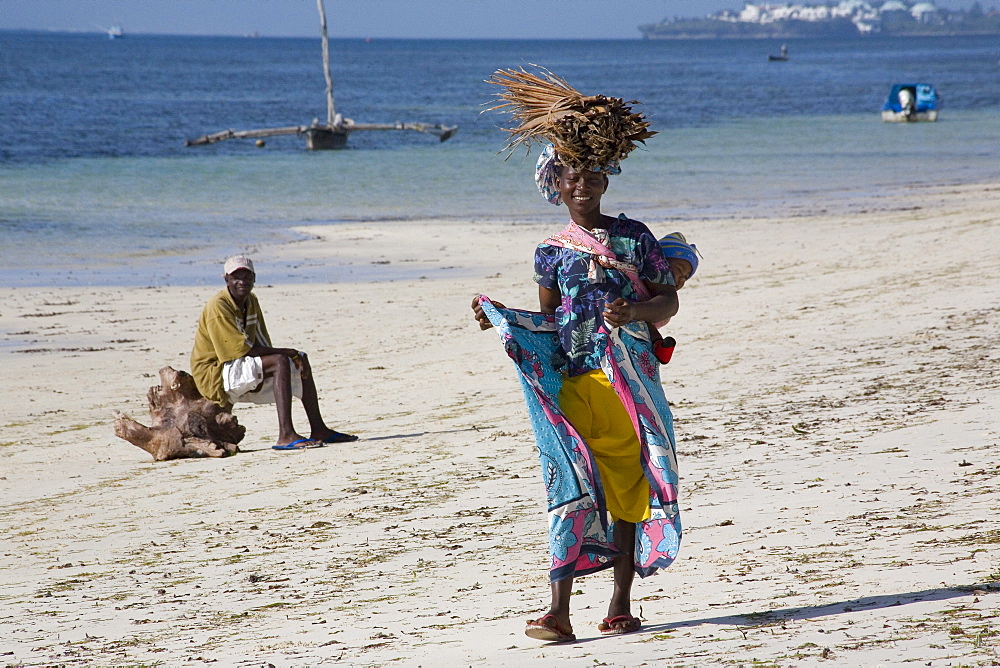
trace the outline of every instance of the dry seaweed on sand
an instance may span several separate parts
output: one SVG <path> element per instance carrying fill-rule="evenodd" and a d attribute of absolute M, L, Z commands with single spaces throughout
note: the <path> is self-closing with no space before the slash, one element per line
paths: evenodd
<path fill-rule="evenodd" d="M 515 128 L 504 128 L 511 135 L 508 143 L 500 152 L 507 151 L 509 156 L 519 145 L 529 146 L 534 142 L 552 142 L 563 163 L 576 169 L 597 169 L 619 162 L 636 148 L 636 144 L 656 134 L 642 114 L 634 112 L 630 105 L 638 103 L 604 95 L 585 96 L 543 66 L 532 65 L 538 72 L 530 72 L 524 69 L 498 69 L 486 82 L 504 88 L 496 96 L 502 101 L 486 111 L 507 111 L 518 124 Z"/>

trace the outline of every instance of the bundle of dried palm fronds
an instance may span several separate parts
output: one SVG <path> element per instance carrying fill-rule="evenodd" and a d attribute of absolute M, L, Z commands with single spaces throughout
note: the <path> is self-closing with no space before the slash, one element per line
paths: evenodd
<path fill-rule="evenodd" d="M 486 82 L 505 88 L 497 97 L 504 102 L 489 109 L 509 112 L 520 125 L 504 129 L 510 133 L 510 140 L 503 150 L 510 154 L 519 145 L 529 146 L 534 141 L 549 141 L 555 146 L 560 162 L 576 169 L 599 169 L 615 164 L 636 148 L 635 142 L 641 142 L 657 133 L 648 129 L 649 124 L 640 113 L 634 113 L 629 105 L 638 103 L 601 95 L 584 96 L 564 80 L 543 67 L 534 64 L 538 74 L 524 70 L 499 69 Z"/>

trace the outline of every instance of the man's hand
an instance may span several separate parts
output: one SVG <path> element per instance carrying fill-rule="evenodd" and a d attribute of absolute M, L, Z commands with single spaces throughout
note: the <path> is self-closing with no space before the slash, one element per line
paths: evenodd
<path fill-rule="evenodd" d="M 275 348 L 258 345 L 253 346 L 246 354 L 246 356 L 263 357 L 270 355 L 282 355 L 290 359 L 295 366 L 303 380 L 308 379 L 311 375 L 311 367 L 307 358 L 306 353 L 290 348 Z"/>
<path fill-rule="evenodd" d="M 300 373 L 300 377 L 304 380 L 308 379 L 311 375 L 311 367 L 305 352 L 298 351 L 290 358 Z"/>
<path fill-rule="evenodd" d="M 633 304 L 622 298 L 618 298 L 613 301 L 606 303 L 603 313 L 604 320 L 613 327 L 620 327 L 630 322 L 634 319 L 633 315 Z"/>

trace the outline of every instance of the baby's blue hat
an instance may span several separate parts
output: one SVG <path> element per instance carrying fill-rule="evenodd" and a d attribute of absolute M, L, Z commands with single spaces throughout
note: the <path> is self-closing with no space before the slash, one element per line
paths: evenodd
<path fill-rule="evenodd" d="M 687 243 L 685 236 L 679 232 L 675 232 L 660 239 L 659 241 L 664 257 L 668 259 L 673 258 L 678 258 L 688 261 L 691 266 L 691 273 L 689 277 L 694 275 L 698 267 L 699 259 L 696 245 Z"/>

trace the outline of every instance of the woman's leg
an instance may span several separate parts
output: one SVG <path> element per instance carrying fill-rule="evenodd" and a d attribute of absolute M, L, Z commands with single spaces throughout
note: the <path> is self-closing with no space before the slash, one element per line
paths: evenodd
<path fill-rule="evenodd" d="M 613 561 L 614 590 L 608 610 L 608 619 L 625 616 L 630 619 L 631 589 L 634 577 L 634 550 L 636 523 L 617 518 L 625 517 L 638 521 L 649 516 L 649 487 L 640 463 L 641 447 L 633 427 L 631 419 L 604 373 L 596 371 L 588 374 L 571 378 L 564 381 L 559 397 L 560 408 L 584 439 L 593 454 L 603 483 L 607 508 L 615 519 L 613 539 L 619 553 Z M 560 609 L 556 605 L 557 593 L 553 588 L 553 610 Z M 617 620 L 611 627 L 618 628 L 628 625 Z"/>
<path fill-rule="evenodd" d="M 630 607 L 631 588 L 634 578 L 634 551 L 636 524 L 617 519 L 614 529 L 614 537 L 615 543 L 619 550 L 619 555 L 615 557 L 613 569 L 614 577 L 614 589 L 608 610 L 608 618 L 613 618 L 624 615 L 631 616 Z"/>
<path fill-rule="evenodd" d="M 561 626 L 561 630 L 569 632 L 571 630 L 570 613 L 570 599 L 572 592 L 573 578 L 568 578 L 551 583 L 551 606 L 547 614 L 554 616 L 559 622 Z"/>
<path fill-rule="evenodd" d="M 572 633 L 572 626 L 570 620 L 570 599 L 572 591 L 573 578 L 570 578 L 551 583 L 551 605 L 549 611 L 538 619 L 528 621 L 525 632 L 529 637 L 549 641 L 565 641 L 575 639 Z"/>

